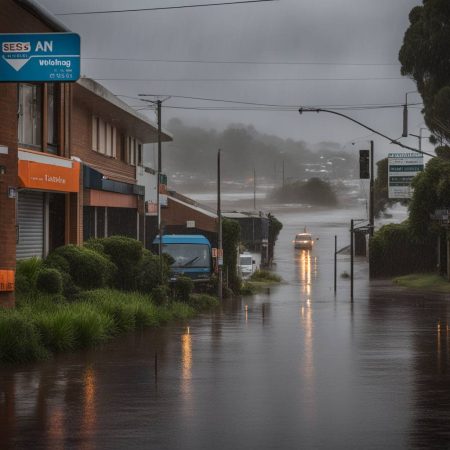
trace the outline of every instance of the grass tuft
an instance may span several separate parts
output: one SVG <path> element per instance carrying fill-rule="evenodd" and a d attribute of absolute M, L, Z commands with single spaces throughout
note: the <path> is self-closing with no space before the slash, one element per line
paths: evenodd
<path fill-rule="evenodd" d="M 450 292 L 450 283 L 443 277 L 437 274 L 431 273 L 424 273 L 420 274 L 412 274 L 395 278 L 393 282 L 398 285 L 410 288 L 440 292 Z"/>
<path fill-rule="evenodd" d="M 267 282 L 272 282 L 277 283 L 281 282 L 282 278 L 278 275 L 274 273 L 267 270 L 258 270 L 253 273 L 249 279 L 250 281 Z"/>
<path fill-rule="evenodd" d="M 4 310 L 0 312 L 0 361 L 5 362 L 23 362 L 46 358 L 48 353 L 42 343 L 39 332 L 36 326 L 30 318 L 22 314 L 18 311 L 12 310 Z"/>

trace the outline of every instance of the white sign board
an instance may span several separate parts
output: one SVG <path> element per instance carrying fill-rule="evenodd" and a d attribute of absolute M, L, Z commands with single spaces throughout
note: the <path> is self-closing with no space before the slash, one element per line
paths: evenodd
<path fill-rule="evenodd" d="M 423 161 L 423 155 L 416 153 L 402 153 L 389 153 L 388 158 L 388 195 L 389 199 L 410 199 L 412 196 L 412 191 L 411 184 L 412 180 L 419 172 L 423 171 L 424 164 Z"/>

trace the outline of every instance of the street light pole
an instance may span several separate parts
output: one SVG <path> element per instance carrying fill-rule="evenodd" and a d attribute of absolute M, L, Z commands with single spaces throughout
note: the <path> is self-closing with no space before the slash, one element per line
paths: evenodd
<path fill-rule="evenodd" d="M 161 138 L 161 115 L 162 101 L 158 99 L 156 102 L 157 108 L 157 115 L 158 137 L 158 159 L 157 182 L 157 225 L 159 237 L 159 245 L 160 267 L 160 277 L 162 283 L 163 275 L 162 252 L 162 237 L 161 216 L 160 193 L 160 188 L 162 165 Z"/>
<path fill-rule="evenodd" d="M 393 139 L 382 133 L 345 114 L 335 111 L 326 109 L 318 108 L 312 108 L 307 107 L 303 108 L 299 108 L 299 113 L 301 114 L 305 112 L 317 112 L 315 113 L 324 112 L 342 117 L 355 123 L 377 135 L 382 137 L 388 140 L 392 144 L 394 144 L 406 149 L 426 155 L 433 158 L 437 156 L 417 149 L 404 144 L 400 142 L 396 139 Z"/>
<path fill-rule="evenodd" d="M 370 237 L 373 237 L 374 231 L 374 142 L 372 139 L 370 142 L 370 192 L 369 197 L 370 195 L 369 202 L 369 220 L 370 228 L 369 233 Z"/>
<path fill-rule="evenodd" d="M 218 272 L 218 294 L 219 300 L 222 300 L 223 294 L 222 289 L 223 279 L 222 262 L 223 264 L 222 241 L 222 228 L 221 205 L 221 150 L 219 148 L 217 158 L 217 206 L 218 228 L 218 252 L 217 256 Z"/>

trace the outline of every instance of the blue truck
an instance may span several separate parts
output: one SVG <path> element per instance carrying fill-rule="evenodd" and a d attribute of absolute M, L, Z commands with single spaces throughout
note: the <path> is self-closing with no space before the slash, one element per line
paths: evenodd
<path fill-rule="evenodd" d="M 204 282 L 209 280 L 213 272 L 213 268 L 211 250 L 211 245 L 208 239 L 202 235 L 177 235 L 163 235 L 161 244 L 162 248 L 161 251 L 171 256 L 174 261 L 171 266 L 171 281 L 173 281 L 179 276 L 187 276 L 193 279 L 194 282 Z M 153 241 L 154 250 L 158 250 L 160 242 L 159 235 Z"/>

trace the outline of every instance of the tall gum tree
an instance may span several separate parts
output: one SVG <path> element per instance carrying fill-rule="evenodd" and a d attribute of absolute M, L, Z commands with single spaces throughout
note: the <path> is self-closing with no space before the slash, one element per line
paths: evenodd
<path fill-rule="evenodd" d="M 414 7 L 410 12 L 409 16 L 410 24 L 404 36 L 404 41 L 399 53 L 402 75 L 409 76 L 415 80 L 418 91 L 422 97 L 424 105 L 423 111 L 426 124 L 440 143 L 450 143 L 450 0 L 423 0 L 423 6 Z"/>

